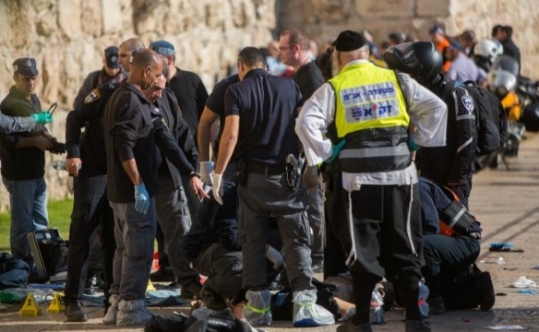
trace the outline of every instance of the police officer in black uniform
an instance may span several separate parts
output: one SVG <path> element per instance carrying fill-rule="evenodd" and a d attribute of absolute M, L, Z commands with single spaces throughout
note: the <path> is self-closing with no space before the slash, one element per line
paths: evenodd
<path fill-rule="evenodd" d="M 258 48 L 246 47 L 239 53 L 238 71 L 241 82 L 228 88 L 225 95 L 225 113 L 226 117 L 213 179 L 213 194 L 218 203 L 222 204 L 223 173 L 235 149 L 238 157 L 238 181 L 240 240 L 243 252 L 243 287 L 248 290 L 246 296 L 248 303 L 243 309 L 249 323 L 256 325 L 270 325 L 272 321 L 270 310 L 270 295 L 266 275 L 265 246 L 269 225 L 268 219 L 271 215 L 275 216 L 283 242 L 286 261 L 291 268 L 286 271 L 295 296 L 295 313 L 301 304 L 303 315 L 294 317 L 294 325 L 309 326 L 329 325 L 334 323 L 332 314 L 316 304 L 316 289 L 311 282 L 312 276 L 309 225 L 305 213 L 304 197 L 299 190 L 299 175 L 296 182 L 291 179 L 297 175 L 298 170 L 291 166 L 299 154 L 299 141 L 294 132 L 295 117 L 301 104 L 302 96 L 296 84 L 291 80 L 269 75 L 264 69 L 264 59 Z M 287 159 L 290 171 L 287 182 Z"/>
<path fill-rule="evenodd" d="M 74 202 L 69 237 L 68 271 L 65 292 L 65 313 L 68 321 L 86 321 L 87 317 L 78 301 L 82 296 L 87 274 L 89 253 L 97 227 L 101 224 L 101 238 L 103 257 L 105 305 L 105 313 L 109 304 L 109 289 L 112 283 L 112 263 L 116 245 L 113 232 L 114 225 L 113 214 L 107 198 L 106 177 L 107 169 L 102 120 L 105 107 L 110 97 L 118 87 L 120 83 L 107 83 L 94 90 L 84 98 L 83 103 L 68 114 L 66 122 L 66 141 L 67 151 L 66 170 L 75 177 L 74 186 Z M 144 47 L 143 43 L 136 37 L 123 42 L 120 47 L 120 63 L 128 69 L 131 52 Z M 85 128 L 84 135 L 81 135 L 81 128 Z"/>
<path fill-rule="evenodd" d="M 406 43 L 392 46 L 385 51 L 384 58 L 389 68 L 395 69 L 409 74 L 421 84 L 433 92 L 447 104 L 448 110 L 454 110 L 448 112 L 447 131 L 447 146 L 423 148 L 417 152 L 416 161 L 422 176 L 444 186 L 451 188 L 458 196 L 462 204 L 467 208 L 472 185 L 473 167 L 475 159 L 477 140 L 477 132 L 474 111 L 474 100 L 462 84 L 446 80 L 444 74 L 441 73 L 443 60 L 441 55 L 432 42 L 417 42 L 413 43 Z M 415 58 L 420 66 L 412 67 L 406 64 L 412 63 L 411 58 Z"/>
<path fill-rule="evenodd" d="M 225 104 L 224 106 L 225 92 L 230 86 L 239 82 L 239 78 L 238 73 L 227 77 L 218 82 L 214 87 L 211 93 L 206 101 L 206 105 L 203 111 L 199 122 L 197 139 L 200 156 L 200 173 L 202 181 L 207 184 L 211 184 L 211 175 L 214 170 L 214 164 L 210 159 L 210 154 L 211 128 L 218 118 L 220 122 L 219 134 L 214 151 L 218 152 L 220 138 L 223 132 L 225 121 Z M 233 177 L 233 181 L 236 181 L 236 158 L 234 155 L 230 161 L 225 172 L 224 178 Z"/>

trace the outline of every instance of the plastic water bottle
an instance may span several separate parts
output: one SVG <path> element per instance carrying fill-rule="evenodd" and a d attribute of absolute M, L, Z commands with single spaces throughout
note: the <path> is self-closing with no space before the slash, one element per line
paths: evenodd
<path fill-rule="evenodd" d="M 425 319 L 429 317 L 429 305 L 427 301 L 429 294 L 429 290 L 428 286 L 427 286 L 421 282 L 419 284 L 419 296 L 418 303 L 419 309 L 421 316 Z"/>
<path fill-rule="evenodd" d="M 62 170 L 66 170 L 66 161 L 64 160 L 56 160 L 52 162 L 52 166 L 55 170 L 59 171 Z"/>
<path fill-rule="evenodd" d="M 382 294 L 378 291 L 378 286 L 376 286 L 373 292 L 371 297 L 370 308 L 370 320 L 372 324 L 384 324 L 385 322 L 385 318 L 384 311 L 382 307 L 384 303 L 383 300 Z"/>

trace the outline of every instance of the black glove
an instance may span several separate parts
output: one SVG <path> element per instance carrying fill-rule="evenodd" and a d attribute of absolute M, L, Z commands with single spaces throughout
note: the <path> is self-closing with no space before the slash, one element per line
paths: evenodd
<path fill-rule="evenodd" d="M 62 154 L 66 152 L 65 144 L 63 143 L 58 142 L 56 138 L 52 138 L 51 143 L 52 141 L 52 148 L 48 151 L 55 154 Z"/>

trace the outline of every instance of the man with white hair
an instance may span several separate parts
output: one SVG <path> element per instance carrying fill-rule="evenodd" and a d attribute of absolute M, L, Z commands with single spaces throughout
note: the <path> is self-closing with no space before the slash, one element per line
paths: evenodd
<path fill-rule="evenodd" d="M 418 146 L 444 146 L 447 111 L 446 105 L 431 92 L 406 75 L 375 66 L 368 61 L 369 54 L 367 42 L 360 33 L 348 30 L 340 33 L 335 42 L 335 66 L 339 71 L 337 75 L 321 86 L 305 104 L 297 120 L 295 129 L 304 147 L 308 166 L 320 165 L 328 180 L 329 194 L 349 198 L 348 218 L 333 219 L 330 225 L 348 253 L 347 264 L 352 275 L 356 308 L 356 315 L 347 323 L 338 327 L 336 331 L 372 331 L 370 324 L 370 302 L 374 286 L 384 277 L 393 282 L 401 294 L 406 312 L 406 331 L 430 331 L 429 325 L 423 321 L 418 307 L 419 287 L 421 271 L 422 239 L 417 170 L 412 160 L 413 152 Z"/>

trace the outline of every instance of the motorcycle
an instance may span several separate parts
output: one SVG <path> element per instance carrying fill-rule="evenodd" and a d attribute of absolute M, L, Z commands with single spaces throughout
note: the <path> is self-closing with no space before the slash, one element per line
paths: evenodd
<path fill-rule="evenodd" d="M 519 98 L 520 103 L 523 110 L 522 115 L 519 121 L 526 126 L 526 130 L 535 132 L 539 130 L 539 81 L 533 81 L 526 77 L 519 76 L 518 80 L 518 84 L 515 90 Z"/>

